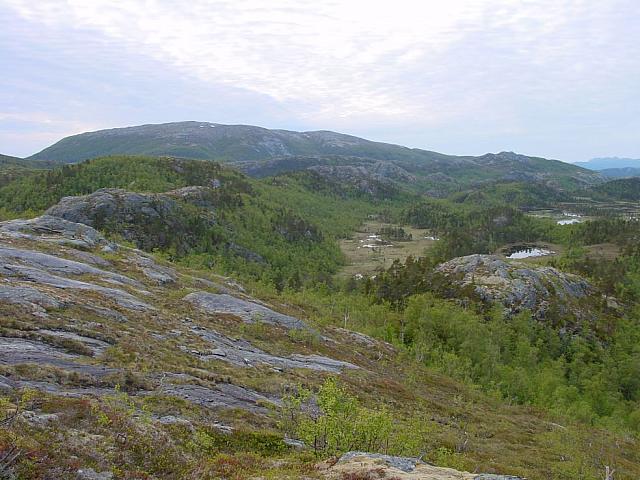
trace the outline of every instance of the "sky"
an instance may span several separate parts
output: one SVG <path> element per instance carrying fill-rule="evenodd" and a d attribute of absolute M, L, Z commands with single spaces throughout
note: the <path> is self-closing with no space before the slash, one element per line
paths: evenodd
<path fill-rule="evenodd" d="M 320 0 L 114 0 L 0 0 L 0 153 L 26 157 L 68 135 L 105 128 L 189 120 L 301 130 L 333 130 L 371 139 L 454 154 L 475 154 L 508 151 L 572 161 L 608 156 L 640 158 L 640 0 Z"/>

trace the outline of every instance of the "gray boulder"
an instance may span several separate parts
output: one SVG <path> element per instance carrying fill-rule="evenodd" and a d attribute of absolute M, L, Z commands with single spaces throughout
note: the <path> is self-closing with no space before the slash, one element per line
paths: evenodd
<path fill-rule="evenodd" d="M 510 476 L 510 475 L 488 474 L 475 475 L 474 480 L 525 480 L 520 477 Z"/>
<path fill-rule="evenodd" d="M 353 451 L 344 454 L 330 470 L 341 475 L 342 478 L 392 478 L 409 478 L 419 480 L 526 480 L 519 477 L 493 474 L 475 474 L 432 465 L 424 462 L 418 458 L 393 456 L 374 453 Z M 330 478 L 337 478 L 335 475 Z"/>
<path fill-rule="evenodd" d="M 22 412 L 19 416 L 20 420 L 25 422 L 32 426 L 41 427 L 45 427 L 58 422 L 59 420 L 59 415 L 56 414 L 38 413 L 34 411 L 27 410 Z"/>

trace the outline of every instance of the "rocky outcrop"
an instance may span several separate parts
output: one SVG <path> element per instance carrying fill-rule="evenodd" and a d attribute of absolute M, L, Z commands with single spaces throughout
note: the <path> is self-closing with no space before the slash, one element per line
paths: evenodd
<path fill-rule="evenodd" d="M 61 276 L 51 274 L 46 271 L 36 268 L 20 265 L 11 265 L 8 264 L 0 266 L 0 276 L 8 277 L 17 281 L 28 282 L 52 287 L 63 290 L 69 289 L 76 290 L 85 290 L 97 292 L 103 296 L 114 301 L 119 305 L 125 308 L 133 310 L 149 310 L 154 309 L 150 305 L 131 294 L 121 289 L 102 286 L 94 283 L 72 279 Z M 8 303 L 19 303 L 10 298 Z"/>
<path fill-rule="evenodd" d="M 157 262 L 151 254 L 109 242 L 91 226 L 52 216 L 0 223 L 0 315 L 9 314 L 16 322 L 3 323 L 0 332 L 0 365 L 5 375 L 0 378 L 0 391 L 29 388 L 56 395 L 76 397 L 108 395 L 132 373 L 115 361 L 105 362 L 112 353 L 118 355 L 121 339 L 127 339 L 128 347 L 150 352 L 165 351 L 173 355 L 195 355 L 202 366 L 213 360 L 225 361 L 229 369 L 266 366 L 279 375 L 288 375 L 291 370 L 302 369 L 339 374 L 348 369 L 357 369 L 356 365 L 314 353 L 290 352 L 286 355 L 273 355 L 242 339 L 205 327 L 196 320 L 181 318 L 188 302 L 199 308 L 198 319 L 205 323 L 210 314 L 232 314 L 249 323 L 258 321 L 288 329 L 309 329 L 303 321 L 276 311 L 243 293 L 244 288 L 231 279 L 220 277 L 214 282 L 181 274 L 175 269 Z M 181 398 L 197 405 L 213 409 L 241 408 L 257 414 L 267 414 L 269 404 L 279 405 L 279 398 L 246 387 L 212 379 L 207 380 L 169 371 L 137 373 L 127 391 L 135 395 L 159 394 Z M 199 291 L 186 296 L 185 302 L 166 300 L 171 291 L 194 283 L 203 288 L 226 292 L 222 295 Z M 207 350 L 196 352 L 189 341 L 198 338 L 208 344 Z M 29 365 L 30 376 L 23 377 L 18 371 L 27 371 L 23 365 Z M 184 335 L 186 345 L 175 344 Z M 177 327 L 189 325 L 188 333 Z"/>
<path fill-rule="evenodd" d="M 113 374 L 118 370 L 101 365 L 93 365 L 80 362 L 81 355 L 70 353 L 62 348 L 53 346 L 39 340 L 33 340 L 21 338 L 0 337 L 0 365 L 14 365 L 29 364 L 53 366 L 62 369 L 98 378 Z"/>
<path fill-rule="evenodd" d="M 73 222 L 87 225 L 96 228 L 101 228 L 107 223 L 114 223 L 129 224 L 134 222 L 153 221 L 163 218 L 176 211 L 177 205 L 174 201 L 166 197 L 155 194 L 142 194 L 119 189 L 104 188 L 100 189 L 89 195 L 64 197 L 59 203 L 51 207 L 46 213 L 47 215 L 61 218 Z"/>
<path fill-rule="evenodd" d="M 218 201 L 218 192 L 215 187 L 190 186 L 164 193 L 145 194 L 110 188 L 100 189 L 88 195 L 63 197 L 58 203 L 47 210 L 45 217 L 56 223 L 67 225 L 84 225 L 93 228 L 86 231 L 106 230 L 113 234 L 118 234 L 125 240 L 133 243 L 141 250 L 171 249 L 182 255 L 201 245 L 204 238 L 208 238 L 207 233 L 216 222 L 214 209 Z M 265 259 L 245 246 L 229 240 L 219 240 L 219 246 L 223 247 L 229 254 L 239 256 L 251 262 L 265 263 Z M 13 226 L 4 227 L 14 230 L 24 229 L 23 221 Z M 171 281 L 169 277 L 163 273 L 157 280 L 161 282 Z M 104 245 L 108 251 L 113 251 L 115 244 Z M 240 200 L 225 198 L 226 203 Z M 93 245 L 87 240 L 85 244 L 89 247 Z"/>
<path fill-rule="evenodd" d="M 184 195 L 153 194 L 142 194 L 119 189 L 100 189 L 90 195 L 66 197 L 62 198 L 59 203 L 47 210 L 47 215 L 90 226 L 99 230 L 107 228 L 111 232 L 120 234 L 125 240 L 133 242 L 144 251 L 175 246 L 186 249 L 196 241 L 187 223 L 188 219 L 183 206 L 177 199 L 183 199 Z M 203 215 L 201 219 L 203 227 L 212 223 L 214 218 Z"/>
<path fill-rule="evenodd" d="M 449 468 L 439 467 L 426 463 L 417 458 L 400 457 L 380 454 L 361 452 L 348 452 L 338 459 L 337 463 L 331 466 L 322 464 L 318 466 L 325 478 L 333 479 L 358 478 L 373 480 L 391 478 L 398 480 L 526 480 L 519 477 L 504 475 L 467 473 Z"/>
<path fill-rule="evenodd" d="M 280 326 L 286 329 L 303 329 L 308 328 L 303 321 L 294 317 L 277 312 L 255 302 L 240 299 L 227 294 L 214 294 L 206 292 L 194 292 L 184 297 L 184 300 L 192 304 L 204 312 L 210 314 L 229 314 L 236 315 L 246 322 L 251 323 L 259 321 L 269 324 Z"/>
<path fill-rule="evenodd" d="M 358 369 L 356 365 L 319 355 L 306 355 L 294 354 L 288 357 L 283 357 L 269 354 L 254 346 L 246 340 L 230 338 L 215 331 L 202 328 L 194 328 L 193 331 L 201 337 L 211 343 L 213 348 L 206 352 L 201 352 L 201 358 L 212 360 L 221 360 L 242 367 L 250 367 L 260 365 L 266 365 L 278 370 L 301 368 L 333 373 L 339 373 L 344 369 Z"/>
<path fill-rule="evenodd" d="M 197 186 L 189 186 L 174 190 L 165 193 L 166 196 L 178 199 L 202 208 L 213 209 L 217 206 L 217 198 L 215 195 L 215 190 L 221 186 L 220 180 L 214 180 L 213 187 Z"/>
<path fill-rule="evenodd" d="M 268 413 L 268 405 L 280 405 L 280 399 L 265 396 L 250 389 L 228 383 L 221 383 L 212 388 L 191 384 L 171 384 L 163 386 L 161 391 L 165 395 L 182 398 L 192 403 L 213 409 L 230 408 L 237 408 L 260 414 Z"/>
<path fill-rule="evenodd" d="M 95 267 L 87 264 L 32 250 L 17 248 L 0 246 L 0 264 L 9 267 L 15 263 L 29 267 L 45 271 L 52 274 L 63 275 L 67 276 L 92 275 L 105 279 L 111 283 L 119 285 L 128 285 L 141 287 L 140 283 L 126 276 L 101 269 Z"/>
<path fill-rule="evenodd" d="M 579 303 L 595 291 L 583 277 L 562 272 L 554 268 L 545 266 L 535 266 L 523 262 L 509 261 L 495 255 L 470 255 L 453 259 L 438 266 L 435 270 L 447 277 L 451 284 L 460 289 L 470 289 L 482 300 L 488 303 L 501 303 L 514 314 L 525 309 L 532 311 L 537 318 L 544 318 L 550 307 L 557 306 L 561 312 L 579 313 L 580 308 Z"/>
<path fill-rule="evenodd" d="M 178 276 L 176 271 L 174 269 L 164 265 L 161 265 L 156 262 L 149 256 L 141 252 L 136 252 L 131 255 L 132 259 L 145 276 L 148 279 L 159 285 L 163 285 L 173 283 L 177 280 Z"/>
<path fill-rule="evenodd" d="M 26 220 L 20 219 L 3 222 L 0 226 L 0 233 L 7 237 L 14 238 L 22 238 L 33 240 L 46 241 L 61 244 L 66 244 L 82 248 L 92 248 L 99 245 L 106 246 L 110 244 L 98 231 L 83 223 L 77 223 L 54 216 L 48 215 L 44 215 L 36 218 Z"/>
<path fill-rule="evenodd" d="M 35 288 L 24 286 L 20 286 L 0 285 L 0 303 L 4 302 L 10 304 L 20 305 L 26 307 L 33 312 L 41 315 L 46 313 L 46 308 L 60 308 L 65 304 L 50 295 L 46 294 Z"/>

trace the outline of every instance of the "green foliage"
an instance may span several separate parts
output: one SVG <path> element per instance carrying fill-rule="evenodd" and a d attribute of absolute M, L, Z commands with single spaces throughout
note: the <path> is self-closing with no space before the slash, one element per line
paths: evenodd
<path fill-rule="evenodd" d="M 344 312 L 349 312 L 347 328 L 358 330 L 393 343 L 411 359 L 445 375 L 478 387 L 490 395 L 510 403 L 533 405 L 562 417 L 567 416 L 585 422 L 638 433 L 640 400 L 640 346 L 639 310 L 630 311 L 625 318 L 611 317 L 599 312 L 601 327 L 596 324 L 584 324 L 582 329 L 569 333 L 551 323 L 534 320 L 528 312 L 506 317 L 500 309 L 480 309 L 474 304 L 463 306 L 456 302 L 438 297 L 438 291 L 405 296 L 399 305 L 362 294 L 362 284 L 359 289 L 339 292 L 306 291 L 291 294 L 290 301 L 314 306 L 318 312 L 317 322 L 343 326 Z M 398 295 L 406 288 L 399 284 Z"/>
<path fill-rule="evenodd" d="M 188 442 L 188 448 L 209 455 L 221 453 L 229 453 L 241 451 L 273 456 L 285 453 L 289 448 L 284 442 L 282 436 L 272 432 L 261 431 L 257 430 L 235 430 L 230 433 L 224 433 L 212 428 L 200 428 L 193 434 L 193 438 Z"/>
<path fill-rule="evenodd" d="M 316 453 L 326 455 L 333 455 L 355 450 L 373 452 L 387 450 L 389 439 L 392 429 L 392 418 L 386 408 L 372 409 L 361 406 L 356 398 L 350 394 L 333 378 L 327 378 L 314 398 L 308 390 L 301 389 L 294 395 L 285 398 L 282 426 L 292 432 L 305 443 L 313 448 Z"/>
<path fill-rule="evenodd" d="M 556 188 L 552 187 L 546 184 L 531 182 L 526 183 L 518 182 L 503 182 L 499 181 L 482 185 L 471 190 L 455 193 L 448 198 L 456 203 L 460 203 L 470 205 L 486 205 L 505 204 L 525 209 L 535 207 L 553 206 L 558 202 L 570 200 L 571 196 Z"/>

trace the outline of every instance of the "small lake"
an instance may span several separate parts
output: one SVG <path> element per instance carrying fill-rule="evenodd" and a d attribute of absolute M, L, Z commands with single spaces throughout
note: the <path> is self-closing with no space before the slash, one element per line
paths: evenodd
<path fill-rule="evenodd" d="M 581 215 L 568 212 L 564 211 L 563 214 L 564 217 L 568 217 L 570 218 L 565 218 L 557 221 L 557 224 L 562 225 L 568 225 L 580 223 L 584 220 L 583 219 Z"/>
<path fill-rule="evenodd" d="M 509 248 L 505 253 L 506 257 L 510 259 L 520 259 L 546 256 L 555 254 L 555 252 L 543 247 L 527 245 L 520 245 Z"/>
<path fill-rule="evenodd" d="M 568 225 L 580 223 L 583 221 L 577 218 L 570 218 L 572 219 L 568 219 L 558 220 L 557 223 L 559 225 Z"/>

